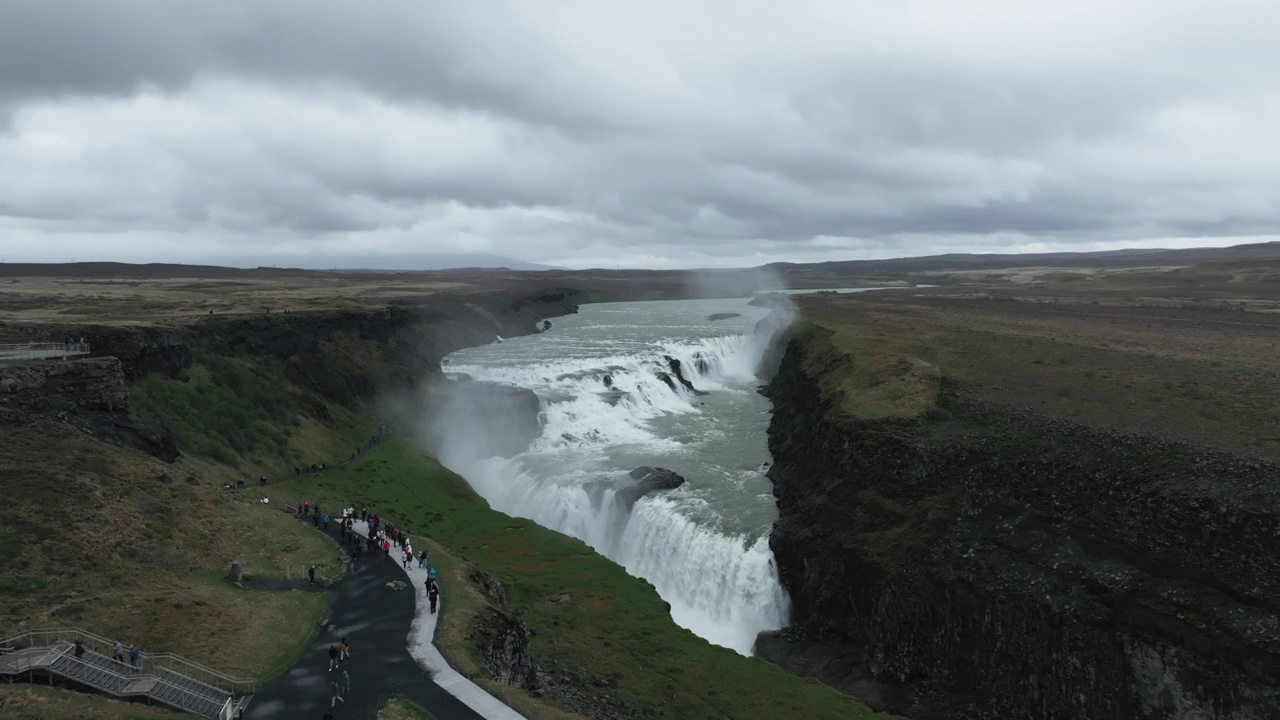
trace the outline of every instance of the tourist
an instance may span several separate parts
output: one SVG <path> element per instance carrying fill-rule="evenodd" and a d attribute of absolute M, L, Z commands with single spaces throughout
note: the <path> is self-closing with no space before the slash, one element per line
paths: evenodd
<path fill-rule="evenodd" d="M 328 514 L 324 514 L 321 519 L 323 529 L 327 531 L 328 523 L 329 525 L 330 518 Z"/>
<path fill-rule="evenodd" d="M 82 641 L 78 637 L 75 641 L 74 655 L 78 659 L 83 657 L 84 650 L 84 646 Z"/>
<path fill-rule="evenodd" d="M 112 650 L 113 659 L 123 664 L 124 662 L 124 649 L 122 645 L 119 641 L 115 641 Z"/>
<path fill-rule="evenodd" d="M 339 651 L 336 645 L 331 644 L 328 652 L 330 660 L 329 665 L 329 671 L 333 670 L 338 666 Z"/>
<path fill-rule="evenodd" d="M 333 693 L 331 699 L 331 708 L 339 702 L 345 702 L 340 690 L 339 681 L 335 679 L 332 683 Z"/>
<path fill-rule="evenodd" d="M 427 570 L 427 575 L 428 579 L 432 581 L 436 580 L 437 576 L 436 570 L 432 564 L 428 563 Z"/>
<path fill-rule="evenodd" d="M 326 709 L 324 714 L 321 720 L 335 720 L 331 709 Z"/>
<path fill-rule="evenodd" d="M 436 613 L 437 603 L 440 591 L 438 583 L 437 583 L 433 579 L 429 580 L 428 594 L 430 605 L 430 613 L 434 615 Z"/>
<path fill-rule="evenodd" d="M 344 696 L 348 696 L 350 692 L 350 679 L 347 671 L 343 669 L 339 687 L 340 694 Z"/>
<path fill-rule="evenodd" d="M 313 564 L 308 570 L 308 576 L 310 584 L 315 584 L 316 567 Z"/>
<path fill-rule="evenodd" d="M 427 563 L 427 551 L 425 549 L 421 551 L 418 561 L 418 568 L 421 569 L 425 568 Z"/>
<path fill-rule="evenodd" d="M 139 669 L 140 648 L 135 644 L 131 644 L 129 651 L 131 665 L 135 670 Z"/>
<path fill-rule="evenodd" d="M 340 661 L 350 658 L 349 647 L 346 637 L 345 637 L 341 639 L 340 650 Z"/>

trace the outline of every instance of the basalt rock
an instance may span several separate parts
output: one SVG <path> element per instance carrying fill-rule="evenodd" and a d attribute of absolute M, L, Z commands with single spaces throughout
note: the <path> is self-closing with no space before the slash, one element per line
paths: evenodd
<path fill-rule="evenodd" d="M 668 469 L 644 466 L 631 470 L 629 477 L 638 482 L 634 485 L 622 488 L 617 491 L 617 498 L 628 511 L 641 498 L 649 494 L 678 488 L 685 483 L 685 479 L 678 474 Z"/>
<path fill-rule="evenodd" d="M 672 374 L 677 381 L 691 393 L 702 396 L 709 393 L 699 390 L 684 376 L 682 369 L 682 364 L 680 360 L 668 355 L 664 357 Z M 674 385 L 669 382 L 668 383 L 674 390 Z"/>
<path fill-rule="evenodd" d="M 128 397 L 122 365 L 115 357 L 0 364 L 0 424 L 30 425 L 37 418 L 51 418 L 68 424 L 118 446 L 136 448 L 168 462 L 174 461 L 179 454 L 173 435 L 157 422 L 130 414 Z"/>
<path fill-rule="evenodd" d="M 817 342 L 792 340 L 767 391 L 776 406 L 769 433 L 780 516 L 770 540 L 798 622 L 787 634 L 793 647 L 774 658 L 801 673 L 806 642 L 841 647 L 840 655 L 860 666 L 829 682 L 845 688 L 867 679 L 898 684 L 909 697 L 922 698 L 940 708 L 935 716 L 960 719 L 1089 718 L 1093 720 L 1280 718 L 1280 466 L 1150 437 L 1088 427 L 969 397 L 943 383 L 937 417 L 862 420 L 850 417 L 821 375 L 838 364 L 805 361 L 826 350 Z"/>
<path fill-rule="evenodd" d="M 473 631 L 472 638 L 492 678 L 505 684 L 518 686 L 527 690 L 536 691 L 541 687 L 540 670 L 529 649 L 533 633 L 522 621 L 513 616 L 490 607 L 484 609 L 473 621 Z"/>

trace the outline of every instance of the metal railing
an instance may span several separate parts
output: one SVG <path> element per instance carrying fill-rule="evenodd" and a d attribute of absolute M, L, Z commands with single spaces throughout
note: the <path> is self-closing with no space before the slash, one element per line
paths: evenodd
<path fill-rule="evenodd" d="M 25 360 L 58 359 L 89 354 L 91 350 L 89 343 L 71 342 L 48 343 L 0 344 L 0 361 L 13 360 L 21 361 Z"/>
<path fill-rule="evenodd" d="M 256 690 L 256 679 L 236 678 L 170 653 L 153 653 L 141 652 L 139 658 L 139 669 L 144 674 L 153 676 L 166 670 L 195 680 L 233 695 L 249 694 Z M 101 655 L 110 657 L 115 642 L 77 628 L 56 628 L 58 629 L 31 630 L 0 640 L 0 647 L 11 647 L 18 650 L 27 647 L 52 647 L 80 640 L 86 648 Z"/>
<path fill-rule="evenodd" d="M 82 670 L 80 675 L 53 668 L 53 661 L 37 663 L 37 657 L 29 654 L 24 657 L 24 664 L 16 668 L 19 673 L 40 670 L 84 683 L 102 692 L 118 697 L 129 697 L 144 696 L 172 705 L 171 701 L 165 700 L 159 690 L 163 687 L 175 689 L 181 694 L 194 694 L 192 690 L 153 674 L 121 664 L 120 671 L 89 662 L 74 655 L 74 644 L 61 643 L 49 647 L 51 651 L 57 650 L 61 658 Z M 229 717 L 234 704 L 234 699 L 229 693 L 215 717 Z M 88 679 L 91 672 L 99 678 L 106 676 L 114 679 L 116 683 L 93 682 Z M 145 690 L 129 690 L 139 681 L 150 681 Z M 210 703 L 217 702 L 214 698 L 196 695 Z M 5 648 L 12 653 L 21 649 Z M 34 648 L 44 646 L 28 646 Z M 96 653 L 104 657 L 104 653 Z"/>

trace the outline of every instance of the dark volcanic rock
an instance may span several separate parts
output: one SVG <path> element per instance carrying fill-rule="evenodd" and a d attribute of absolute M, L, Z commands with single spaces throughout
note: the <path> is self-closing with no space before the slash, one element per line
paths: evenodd
<path fill-rule="evenodd" d="M 530 641 L 533 635 L 529 628 L 519 619 L 492 608 L 487 608 L 473 620 L 473 638 L 491 676 L 497 681 L 535 691 L 541 687 L 539 668 L 530 651 Z"/>
<path fill-rule="evenodd" d="M 114 357 L 0 364 L 0 424 L 29 424 L 39 417 L 56 419 L 113 444 L 140 449 L 169 463 L 179 456 L 174 436 L 157 422 L 130 414 L 127 389 L 121 363 Z"/>
<path fill-rule="evenodd" d="M 706 395 L 709 393 L 697 389 L 683 374 L 681 361 L 671 356 L 664 356 L 672 374 L 679 383 L 689 391 L 697 395 Z M 675 386 L 668 383 L 673 389 Z"/>
<path fill-rule="evenodd" d="M 845 646 L 846 678 L 824 678 L 845 688 L 871 678 L 905 685 L 905 692 L 941 705 L 946 719 L 1280 718 L 1280 466 L 1149 437 L 1090 428 L 966 396 L 945 384 L 939 401 L 946 418 L 851 419 L 815 374 L 837 365 L 812 361 L 827 350 L 813 337 L 790 342 L 767 392 L 776 405 L 770 429 L 771 470 L 780 516 L 770 540 L 798 622 L 790 633 L 801 649 L 777 657 L 804 673 L 805 642 Z M 933 422 L 947 423 L 947 434 L 931 432 Z"/>
<path fill-rule="evenodd" d="M 632 479 L 637 480 L 637 484 L 618 490 L 617 497 L 628 510 L 642 497 L 651 493 L 678 488 L 685 483 L 685 478 L 668 469 L 643 466 L 630 471 L 629 475 Z"/>

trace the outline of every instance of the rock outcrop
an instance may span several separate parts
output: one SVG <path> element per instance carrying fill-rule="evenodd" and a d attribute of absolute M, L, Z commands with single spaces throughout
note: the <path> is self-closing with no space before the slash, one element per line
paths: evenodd
<path fill-rule="evenodd" d="M 492 678 L 505 684 L 518 686 L 527 690 L 537 691 L 541 685 L 539 668 L 530 652 L 530 643 L 533 633 L 519 618 L 488 606 L 474 619 L 472 637 Z"/>
<path fill-rule="evenodd" d="M 682 369 L 682 364 L 680 360 L 671 356 L 667 355 L 663 357 L 671 371 L 671 375 L 687 390 L 692 393 L 699 396 L 704 396 L 708 394 L 706 391 L 702 391 L 696 388 L 685 376 Z M 674 385 L 668 379 L 667 384 L 674 389 Z"/>
<path fill-rule="evenodd" d="M 0 363 L 0 425 L 28 425 L 40 418 L 51 418 L 71 425 L 85 432 L 117 445 L 139 449 L 168 462 L 175 460 L 179 454 L 172 434 L 155 422 L 129 413 L 129 400 L 122 365 L 116 358 L 83 358 L 73 360 Z"/>
<path fill-rule="evenodd" d="M 945 718 L 1089 718 L 1093 719 L 1280 718 L 1280 466 L 1147 437 L 1090 428 L 967 397 L 944 384 L 936 411 L 923 418 L 864 420 L 852 416 L 814 373 L 839 372 L 838 363 L 805 362 L 810 354 L 830 350 L 811 338 L 789 343 L 767 392 L 776 405 L 769 436 L 780 516 L 771 539 L 783 583 L 792 595 L 796 625 L 788 631 L 791 649 L 773 642 L 774 660 L 799 671 L 806 637 L 863 664 L 856 671 L 933 702 Z M 925 706 L 902 696 L 894 710 Z"/>
<path fill-rule="evenodd" d="M 675 489 L 683 485 L 686 479 L 669 469 L 643 466 L 631 470 L 629 477 L 637 482 L 633 485 L 622 488 L 617 491 L 616 497 L 628 511 L 641 498 L 652 493 Z"/>

